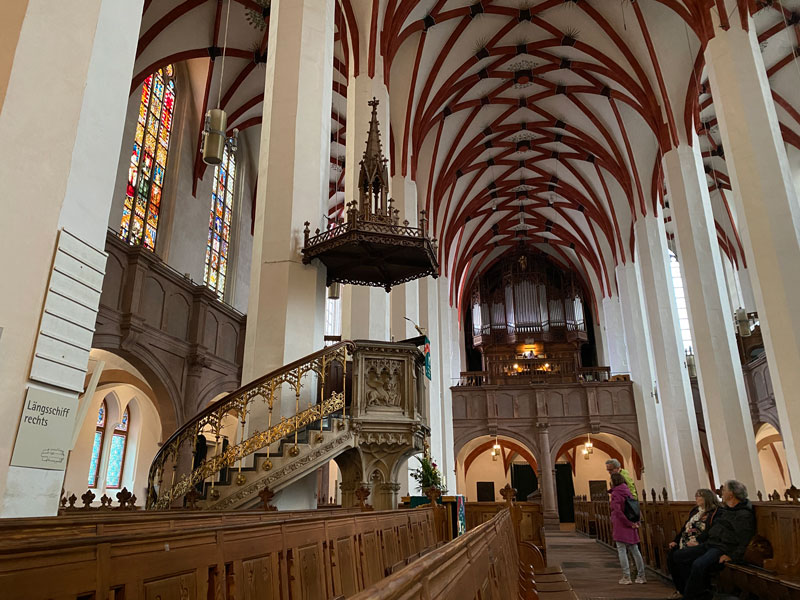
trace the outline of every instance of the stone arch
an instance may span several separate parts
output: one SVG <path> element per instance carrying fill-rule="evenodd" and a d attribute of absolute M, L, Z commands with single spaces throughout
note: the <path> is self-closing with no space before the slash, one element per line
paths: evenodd
<path fill-rule="evenodd" d="M 493 481 L 495 485 L 495 497 L 505 484 L 510 482 L 512 464 L 517 454 L 531 467 L 541 488 L 541 465 L 538 448 L 518 432 L 498 428 L 496 434 L 485 429 L 476 435 L 464 436 L 460 439 L 455 456 L 459 493 L 471 496 L 476 492 L 477 478 L 484 474 L 487 478 L 480 481 Z M 501 447 L 501 458 L 486 463 L 486 457 L 496 441 Z M 471 475 L 473 465 L 483 470 L 476 475 Z"/>
<path fill-rule="evenodd" d="M 240 377 L 233 377 L 215 378 L 210 381 L 199 391 L 196 399 L 187 399 L 187 401 L 193 402 L 191 409 L 193 410 L 192 414 L 196 414 L 208 406 L 213 402 L 237 390 L 240 386 Z"/>
<path fill-rule="evenodd" d="M 185 419 L 180 393 L 165 367 L 146 347 L 136 346 L 134 351 L 121 348 L 110 342 L 104 337 L 94 340 L 93 349 L 103 350 L 116 356 L 131 365 L 143 378 L 138 377 L 132 373 L 125 375 L 119 373 L 120 369 L 115 369 L 114 373 L 120 377 L 120 382 L 128 383 L 137 387 L 153 399 L 155 405 L 162 423 L 162 437 L 165 438 L 175 431 Z M 104 379 L 101 375 L 101 382 L 109 383 L 108 376 Z"/>
<path fill-rule="evenodd" d="M 586 425 L 579 425 L 560 427 L 551 427 L 550 439 L 551 453 L 555 453 L 560 448 L 571 439 L 590 434 L 605 433 L 613 435 L 620 438 L 631 445 L 638 455 L 641 456 L 641 447 L 638 432 L 631 431 L 623 425 L 610 423 L 606 424 L 602 424 L 598 427 L 593 428 Z M 634 422 L 633 426 L 635 429 L 636 425 Z"/>

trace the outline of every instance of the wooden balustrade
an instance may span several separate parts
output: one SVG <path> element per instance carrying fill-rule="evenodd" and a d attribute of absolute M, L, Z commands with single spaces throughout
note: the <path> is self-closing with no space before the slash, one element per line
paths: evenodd
<path fill-rule="evenodd" d="M 309 600 L 350 597 L 382 580 L 385 576 L 445 541 L 436 539 L 433 509 L 422 508 L 413 510 L 364 512 L 357 514 L 338 511 L 299 513 L 128 513 L 79 515 L 37 519 L 15 519 L 0 521 L 0 587 L 4 600 L 162 599 L 193 598 L 237 600 L 305 598 Z"/>
<path fill-rule="evenodd" d="M 753 502 L 758 540 L 751 543 L 752 550 L 745 557 L 751 563 L 728 565 L 720 575 L 719 586 L 728 591 L 753 594 L 763 600 L 782 599 L 800 600 L 800 503 L 796 489 L 792 488 L 785 493 L 783 501 L 777 492 L 770 496 L 771 500 Z M 687 501 L 669 501 L 665 489 L 658 495 L 651 489 L 649 501 L 645 492 L 641 499 L 642 522 L 640 528 L 641 550 L 646 565 L 668 577 L 667 564 L 668 545 L 681 529 L 695 503 Z M 596 495 L 591 499 L 575 497 L 576 531 L 597 537 L 601 543 L 612 545 L 608 496 Z"/>

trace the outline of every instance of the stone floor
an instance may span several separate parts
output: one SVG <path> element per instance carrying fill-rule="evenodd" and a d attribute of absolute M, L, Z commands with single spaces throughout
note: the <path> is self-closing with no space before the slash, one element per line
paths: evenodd
<path fill-rule="evenodd" d="M 666 599 L 674 592 L 674 588 L 667 582 L 651 572 L 647 573 L 648 582 L 644 585 L 638 584 L 623 586 L 617 583 L 622 574 L 616 552 L 592 539 L 571 531 L 548 532 L 546 536 L 548 564 L 552 565 L 561 564 L 567 578 L 581 600 L 652 599 Z"/>

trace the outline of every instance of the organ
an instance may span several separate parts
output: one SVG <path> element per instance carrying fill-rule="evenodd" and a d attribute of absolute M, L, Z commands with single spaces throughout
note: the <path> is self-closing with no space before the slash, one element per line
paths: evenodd
<path fill-rule="evenodd" d="M 590 341 L 587 330 L 586 293 L 578 275 L 560 267 L 542 253 L 523 247 L 495 264 L 481 275 L 471 290 L 470 318 L 472 325 L 472 345 L 482 353 L 484 369 L 498 375 L 530 374 L 534 372 L 576 375 L 581 368 L 581 348 Z"/>

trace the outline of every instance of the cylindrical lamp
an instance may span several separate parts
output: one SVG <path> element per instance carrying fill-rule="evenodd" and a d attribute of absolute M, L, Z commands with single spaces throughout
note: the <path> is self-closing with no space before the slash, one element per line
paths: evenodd
<path fill-rule="evenodd" d="M 222 163 L 224 149 L 227 138 L 226 139 L 227 116 L 224 110 L 220 109 L 212 109 L 207 112 L 204 131 L 203 160 L 206 164 L 215 166 Z"/>
<path fill-rule="evenodd" d="M 328 299 L 335 300 L 341 298 L 341 282 L 332 282 L 328 288 Z"/>
<path fill-rule="evenodd" d="M 751 334 L 750 323 L 748 315 L 746 309 L 742 308 L 738 308 L 735 313 L 735 318 L 737 330 L 740 337 L 749 337 Z"/>

